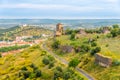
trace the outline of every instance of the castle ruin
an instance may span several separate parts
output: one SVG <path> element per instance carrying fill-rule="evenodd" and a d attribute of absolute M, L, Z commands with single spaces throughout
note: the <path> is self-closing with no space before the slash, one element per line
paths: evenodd
<path fill-rule="evenodd" d="M 60 23 L 59 22 L 56 26 L 55 36 L 61 36 L 63 33 L 63 25 Z"/>
<path fill-rule="evenodd" d="M 101 65 L 99 66 L 108 67 L 112 65 L 112 59 L 110 57 L 104 56 L 98 53 L 96 54 L 95 55 L 95 63 Z"/>

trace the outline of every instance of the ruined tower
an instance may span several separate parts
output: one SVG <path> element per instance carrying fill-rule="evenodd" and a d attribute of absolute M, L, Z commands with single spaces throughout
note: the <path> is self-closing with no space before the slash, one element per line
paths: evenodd
<path fill-rule="evenodd" d="M 55 36 L 61 36 L 63 33 L 63 25 L 60 23 L 59 22 L 56 26 Z"/>

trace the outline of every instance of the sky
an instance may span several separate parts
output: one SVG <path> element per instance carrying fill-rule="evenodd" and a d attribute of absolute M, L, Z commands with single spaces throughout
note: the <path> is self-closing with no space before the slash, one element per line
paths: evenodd
<path fill-rule="evenodd" d="M 0 19 L 16 19 L 20 18 L 33 19 L 120 19 L 120 0 L 0 0 Z"/>

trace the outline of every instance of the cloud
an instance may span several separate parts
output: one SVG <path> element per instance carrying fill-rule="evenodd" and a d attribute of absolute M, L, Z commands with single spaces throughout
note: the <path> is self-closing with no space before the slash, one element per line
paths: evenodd
<path fill-rule="evenodd" d="M 119 12 L 120 7 L 119 4 L 120 6 L 119 0 L 0 0 L 0 15 L 6 17 L 4 16 L 9 17 L 19 17 L 23 18 L 24 16 L 31 17 L 59 17 L 57 16 L 62 17 L 75 17 L 73 18 L 78 17 L 82 17 L 80 16 L 87 17 L 107 17 L 105 16 L 110 17 L 117 17 L 115 16 L 119 17 L 120 15 L 120 10 Z"/>
<path fill-rule="evenodd" d="M 0 8 L 9 8 L 7 9 L 12 8 L 16 8 L 20 9 L 18 8 L 31 9 L 29 8 L 34 9 L 48 10 L 50 9 L 53 10 L 64 10 L 77 11 L 86 11 L 97 10 L 101 10 L 104 8 L 99 7 L 85 6 L 80 6 L 66 5 L 62 5 L 48 4 L 50 5 L 44 4 L 2 4 L 4 5 L 0 5 Z"/>

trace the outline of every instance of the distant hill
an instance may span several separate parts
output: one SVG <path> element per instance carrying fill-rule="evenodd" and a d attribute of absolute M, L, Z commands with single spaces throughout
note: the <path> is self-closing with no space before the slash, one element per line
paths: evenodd
<path fill-rule="evenodd" d="M 0 27 L 0 34 L 7 32 L 14 30 L 21 27 L 18 26 L 16 26 L 14 27 L 2 29 Z"/>
<path fill-rule="evenodd" d="M 0 29 L 0 40 L 4 40 L 2 39 L 8 40 L 12 40 L 16 38 L 14 37 L 21 36 L 40 36 L 42 34 L 50 34 L 51 32 L 51 30 L 46 29 L 38 27 L 32 26 L 23 26 L 25 27 L 21 26 L 16 26 L 14 27 L 13 27 L 5 29 Z"/>

